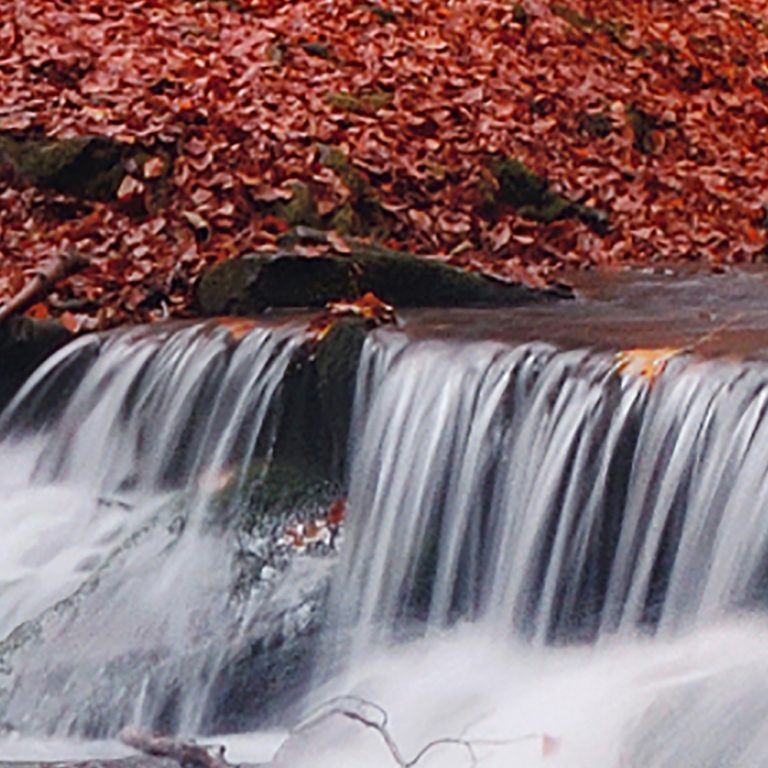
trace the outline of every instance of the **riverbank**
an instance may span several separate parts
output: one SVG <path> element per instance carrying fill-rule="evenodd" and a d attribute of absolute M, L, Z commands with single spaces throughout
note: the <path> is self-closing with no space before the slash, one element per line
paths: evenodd
<path fill-rule="evenodd" d="M 768 171 L 764 164 L 768 90 L 762 65 L 768 50 L 768 23 L 759 2 L 619 3 L 614 0 L 553 2 L 398 2 L 365 5 L 356 3 L 194 2 L 173 7 L 151 0 L 128 4 L 121 0 L 76 7 L 62 0 L 32 0 L 0 25 L 0 156 L 4 186 L 0 218 L 0 302 L 19 291 L 29 271 L 73 248 L 91 262 L 29 311 L 35 316 L 54 316 L 75 332 L 196 313 L 195 286 L 208 267 L 253 251 L 272 252 L 289 247 L 310 255 L 347 252 L 350 240 L 374 241 L 498 277 L 540 286 L 560 279 L 565 268 L 693 261 L 714 269 L 762 259 L 766 242 L 764 202 Z"/>

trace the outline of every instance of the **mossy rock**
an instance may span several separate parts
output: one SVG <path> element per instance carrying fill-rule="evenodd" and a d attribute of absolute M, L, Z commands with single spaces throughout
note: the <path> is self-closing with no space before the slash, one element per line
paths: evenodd
<path fill-rule="evenodd" d="M 537 221 L 548 223 L 558 220 L 572 218 L 579 219 L 599 233 L 606 233 L 608 224 L 607 215 L 601 210 L 580 204 L 554 191 L 544 177 L 536 173 L 519 160 L 503 156 L 496 156 L 489 158 L 487 166 L 490 176 L 485 178 L 481 191 L 486 215 L 494 217 L 500 208 L 513 207 L 521 216 Z"/>
<path fill-rule="evenodd" d="M 311 258 L 286 254 L 270 255 L 253 254 L 218 264 L 205 273 L 197 287 L 197 300 L 203 315 L 247 315 L 258 314 L 271 307 L 321 307 L 334 298 L 349 296 L 356 291 L 349 263 L 332 256 Z"/>
<path fill-rule="evenodd" d="M 386 236 L 391 223 L 389 214 L 381 205 L 380 201 L 367 175 L 357 168 L 343 150 L 335 146 L 319 144 L 320 160 L 323 165 L 333 171 L 350 192 L 350 200 L 331 213 L 329 219 L 325 222 L 326 226 L 344 235 L 381 237 Z"/>
<path fill-rule="evenodd" d="M 268 428 L 257 446 L 249 465 L 241 468 L 236 479 L 218 493 L 212 506 L 210 522 L 221 527 L 228 527 L 234 518 L 239 519 L 239 527 L 249 532 L 257 528 L 269 528 L 293 514 L 312 513 L 327 509 L 334 499 L 345 494 L 347 452 L 356 378 L 361 352 L 368 328 L 366 321 L 359 318 L 340 318 L 321 341 L 308 340 L 295 351 L 281 383 L 280 393 L 267 416 Z"/>
<path fill-rule="evenodd" d="M 323 307 L 330 301 L 356 298 L 369 291 L 397 307 L 417 307 L 512 306 L 564 297 L 561 291 L 532 289 L 523 285 L 504 283 L 439 262 L 373 245 L 355 245 L 351 254 L 337 254 L 309 257 L 291 253 L 253 254 L 220 263 L 205 273 L 198 286 L 197 297 L 199 307 L 203 315 L 255 315 L 269 308 L 290 307 Z"/>
<path fill-rule="evenodd" d="M 246 469 L 243 477 L 218 493 L 212 502 L 208 519 L 212 531 L 217 528 L 221 533 L 234 525 L 239 529 L 249 533 L 256 530 L 273 532 L 281 527 L 287 518 L 305 515 L 317 517 L 319 512 L 326 510 L 333 501 L 344 494 L 341 482 L 329 476 L 322 451 L 318 459 L 310 450 L 288 456 L 282 449 L 279 457 L 272 456 L 257 458 Z M 306 429 L 293 419 L 283 428 L 283 432 L 293 440 L 295 436 L 307 435 Z M 248 572 L 248 580 L 254 574 Z"/>
<path fill-rule="evenodd" d="M 292 227 L 303 225 L 309 227 L 318 227 L 321 221 L 314 198 L 311 191 L 307 185 L 301 182 L 295 182 L 292 186 L 292 198 L 285 202 L 277 203 L 274 207 L 274 215 L 283 220 Z"/>
<path fill-rule="evenodd" d="M 301 466 L 303 478 L 323 478 L 337 486 L 345 481 L 346 455 L 358 364 L 368 327 L 365 320 L 358 318 L 340 319 L 320 343 L 309 342 L 297 350 L 283 380 L 282 403 L 273 453 L 274 460 L 283 465 Z"/>
<path fill-rule="evenodd" d="M 46 358 L 73 338 L 71 333 L 58 322 L 50 320 L 36 320 L 25 317 L 13 317 L 0 324 L 0 410 L 4 407 L 32 373 Z"/>
<path fill-rule="evenodd" d="M 53 139 L 45 137 L 29 137 L 0 133 L 0 160 L 11 164 L 19 178 L 33 186 L 67 194 L 83 200 L 112 201 L 116 199 L 118 189 L 127 171 L 132 170 L 140 178 L 144 162 L 151 156 L 145 149 L 103 137 L 85 136 L 63 139 Z M 171 166 L 170 157 L 161 151 L 166 171 L 159 177 L 148 183 L 154 203 L 160 201 L 163 184 Z"/>

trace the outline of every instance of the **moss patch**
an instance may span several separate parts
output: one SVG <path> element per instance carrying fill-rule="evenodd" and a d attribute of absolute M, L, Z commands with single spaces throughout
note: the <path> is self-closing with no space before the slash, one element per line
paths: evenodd
<path fill-rule="evenodd" d="M 331 91 L 326 94 L 325 101 L 332 107 L 341 111 L 370 115 L 374 114 L 380 109 L 388 105 L 392 100 L 392 93 L 375 89 L 364 90 L 357 94 L 353 94 L 347 91 Z"/>
<path fill-rule="evenodd" d="M 302 225 L 312 227 L 319 227 L 321 223 L 316 204 L 310 188 L 302 182 L 295 182 L 292 187 L 292 196 L 290 200 L 276 204 L 273 210 L 275 215 L 283 220 L 292 227 Z"/>
<path fill-rule="evenodd" d="M 320 161 L 328 168 L 334 172 L 350 192 L 350 200 L 331 214 L 327 226 L 344 235 L 352 235 L 382 237 L 388 230 L 388 214 L 383 208 L 366 174 L 356 168 L 348 156 L 337 146 L 320 145 Z"/>
<path fill-rule="evenodd" d="M 367 322 L 356 317 L 339 321 L 319 344 L 308 344 L 299 349 L 292 360 L 283 383 L 282 409 L 278 419 L 277 437 L 273 452 L 276 465 L 299 467 L 302 483 L 321 477 L 337 485 L 343 482 L 356 377 L 360 355 L 367 331 Z"/>
<path fill-rule="evenodd" d="M 481 190 L 485 214 L 495 218 L 499 208 L 512 207 L 522 216 L 537 221 L 548 223 L 561 219 L 574 218 L 579 219 L 599 233 L 604 233 L 607 229 L 607 215 L 598 209 L 577 203 L 552 190 L 547 180 L 530 169 L 522 161 L 504 156 L 497 156 L 489 159 L 487 166 L 489 174 L 484 177 Z"/>
<path fill-rule="evenodd" d="M 573 28 L 581 32 L 594 33 L 604 33 L 614 42 L 623 45 L 626 34 L 631 30 L 631 26 L 624 22 L 607 19 L 601 19 L 585 15 L 562 3 L 553 3 L 550 7 L 554 15 L 560 17 Z"/>

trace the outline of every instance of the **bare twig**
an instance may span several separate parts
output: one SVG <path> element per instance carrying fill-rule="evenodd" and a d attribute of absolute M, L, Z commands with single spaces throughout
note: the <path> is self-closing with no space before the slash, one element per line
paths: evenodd
<path fill-rule="evenodd" d="M 553 739 L 545 734 L 528 734 L 511 739 L 470 739 L 458 737 L 445 737 L 433 740 L 424 745 L 410 760 L 405 757 L 388 728 L 388 715 L 384 708 L 374 702 L 355 696 L 340 696 L 323 703 L 290 733 L 275 755 L 275 760 L 284 747 L 295 737 L 319 725 L 330 718 L 338 716 L 344 717 L 378 733 L 396 764 L 402 768 L 413 768 L 432 750 L 441 746 L 459 746 L 468 752 L 470 766 L 477 766 L 478 762 L 477 747 L 486 746 L 502 747 L 533 739 L 542 739 L 544 743 Z M 370 715 L 371 710 L 377 717 Z"/>
<path fill-rule="evenodd" d="M 90 263 L 87 257 L 75 251 L 70 251 L 42 265 L 19 292 L 0 307 L 0 323 L 13 315 L 22 313 L 45 298 L 55 287 L 59 281 L 83 269 Z"/>

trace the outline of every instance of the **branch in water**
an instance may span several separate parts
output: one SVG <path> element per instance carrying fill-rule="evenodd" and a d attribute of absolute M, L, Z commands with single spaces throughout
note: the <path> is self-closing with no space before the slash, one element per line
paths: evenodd
<path fill-rule="evenodd" d="M 340 716 L 362 725 L 378 733 L 396 764 L 401 768 L 413 768 L 432 750 L 441 746 L 457 746 L 463 748 L 468 754 L 470 767 L 477 766 L 479 761 L 476 749 L 480 747 L 502 747 L 534 739 L 541 740 L 543 757 L 549 757 L 555 750 L 557 740 L 547 734 L 528 734 L 510 739 L 469 739 L 458 737 L 445 737 L 433 740 L 424 745 L 411 759 L 406 759 L 388 728 L 388 715 L 384 708 L 374 702 L 355 696 L 342 696 L 330 700 L 320 705 L 317 710 L 294 729 L 278 750 L 273 760 L 276 760 L 281 751 L 292 739 L 334 717 Z"/>

